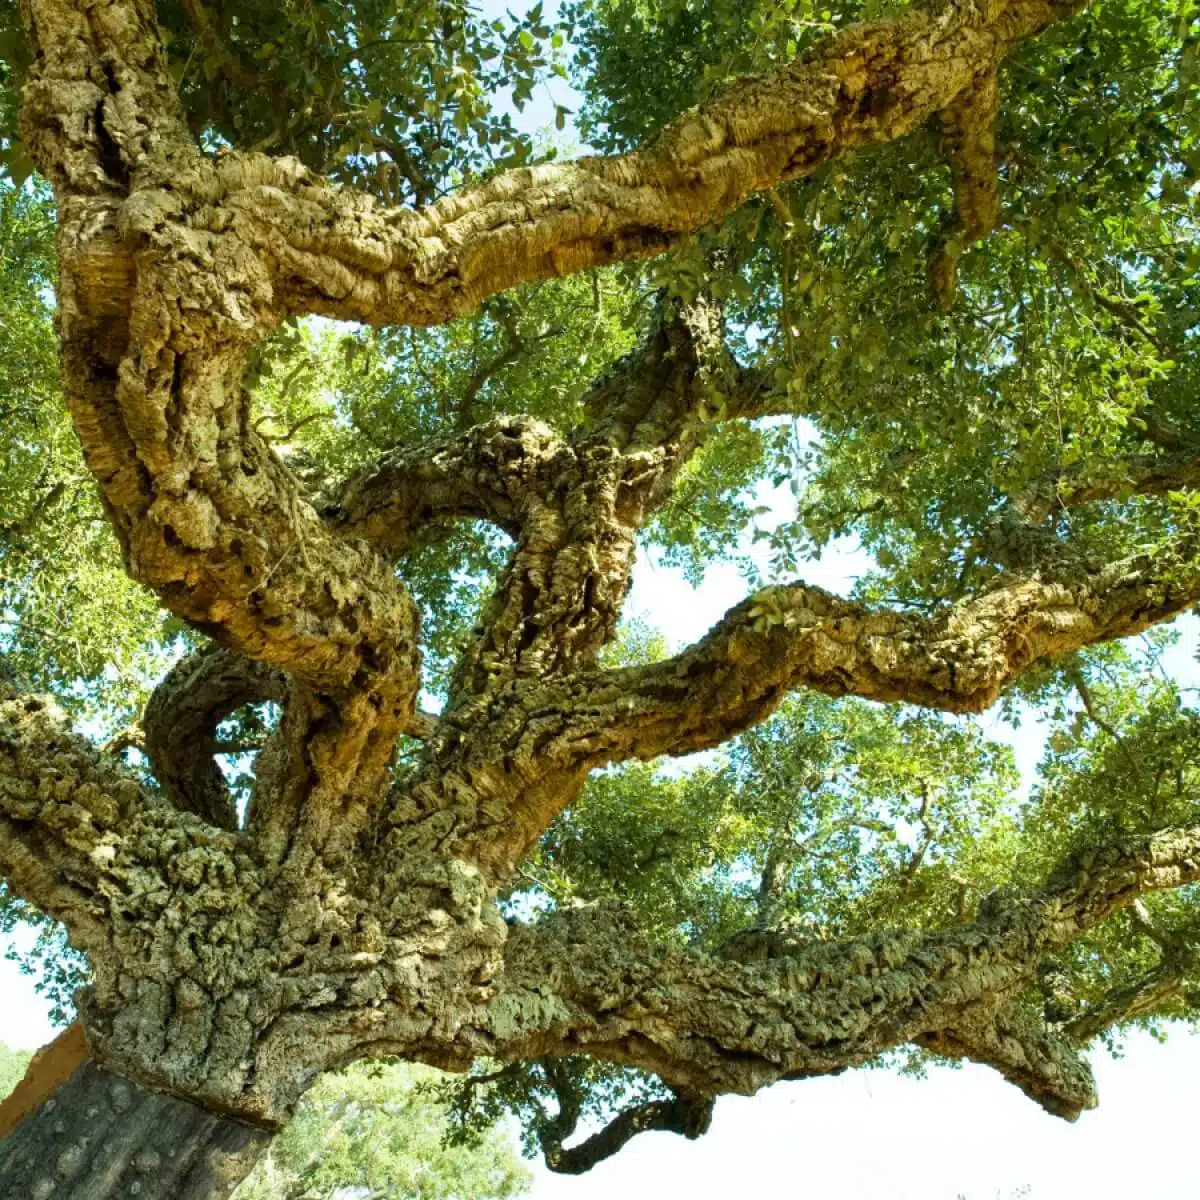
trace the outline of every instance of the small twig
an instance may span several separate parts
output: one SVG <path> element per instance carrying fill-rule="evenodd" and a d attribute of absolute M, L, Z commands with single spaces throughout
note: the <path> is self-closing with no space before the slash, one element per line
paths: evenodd
<path fill-rule="evenodd" d="M 300 430 L 317 421 L 334 419 L 334 414 L 326 411 L 318 411 L 306 415 L 298 420 L 281 435 L 276 436 L 267 434 L 261 434 L 266 442 L 273 444 L 285 444 L 290 442 Z M 255 423 L 255 431 L 259 432 L 259 427 L 267 420 L 273 420 L 278 419 L 272 414 L 266 414 Z"/>

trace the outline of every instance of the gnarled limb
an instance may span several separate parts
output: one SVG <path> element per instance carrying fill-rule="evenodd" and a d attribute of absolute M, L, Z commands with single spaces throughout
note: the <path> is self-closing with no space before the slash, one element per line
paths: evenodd
<path fill-rule="evenodd" d="M 588 771 L 607 763 L 684 754 L 718 745 L 768 716 L 791 690 L 807 687 L 832 695 L 905 702 L 949 712 L 978 712 L 992 704 L 1005 686 L 1039 663 L 1093 644 L 1137 633 L 1200 603 L 1200 582 L 1189 538 L 1183 537 L 1169 550 L 1094 567 L 1074 566 L 1052 575 L 1001 576 L 991 589 L 932 614 L 869 607 L 803 584 L 766 589 L 735 607 L 701 640 L 672 658 L 645 666 L 517 679 L 500 677 L 494 688 L 446 710 L 424 767 L 386 817 L 391 826 L 464 802 L 479 825 L 459 832 L 474 847 L 467 853 L 502 878 L 527 854 L 552 818 L 574 798 Z"/>
<path fill-rule="evenodd" d="M 122 830 L 156 807 L 132 773 L 71 730 L 64 715 L 49 698 L 30 694 L 0 672 L 0 872 L 20 896 L 64 923 L 77 947 L 92 949 L 104 944 L 107 936 L 104 874 Z"/>
<path fill-rule="evenodd" d="M 672 480 L 704 436 L 703 407 L 716 383 L 728 379 L 734 392 L 740 379 L 724 345 L 719 306 L 702 299 L 687 305 L 661 300 L 647 339 L 594 384 L 583 402 L 592 419 L 570 442 L 550 446 L 537 461 L 537 478 L 526 469 L 521 491 L 518 541 L 472 643 L 463 654 L 452 689 L 451 708 L 488 694 L 513 677 L 547 677 L 589 666 L 614 633 L 629 582 L 636 535 L 650 513 L 669 497 Z"/>
<path fill-rule="evenodd" d="M 637 532 L 649 514 L 669 497 L 671 480 L 705 435 L 704 407 L 716 385 L 733 400 L 749 402 L 759 383 L 738 370 L 722 343 L 720 308 L 703 298 L 691 304 L 661 303 L 646 341 L 595 384 L 584 403 L 592 419 L 576 436 L 536 462 L 536 476 L 516 457 L 523 479 L 518 538 L 509 562 L 456 669 L 447 706 L 420 767 L 397 792 L 387 820 L 395 832 L 386 836 L 389 856 L 409 835 L 397 827 L 453 808 L 472 815 L 455 828 L 491 868 L 508 872 L 550 821 L 577 793 L 591 764 L 542 756 L 522 736 L 526 700 L 534 711 L 543 708 L 536 691 L 547 681 L 557 680 L 572 695 L 572 674 L 588 669 L 614 633 L 628 585 Z M 563 700 L 546 696 L 552 724 Z M 480 828 L 468 831 L 469 820 L 479 820 Z"/>
<path fill-rule="evenodd" d="M 708 424 L 724 416 L 747 416 L 763 384 L 762 377 L 739 367 L 726 346 L 723 306 L 703 292 L 686 303 L 661 293 L 657 299 L 653 321 L 645 341 L 594 383 L 583 403 L 591 421 L 577 439 L 581 442 L 602 441 L 628 455 L 666 452 L 681 464 L 703 438 Z M 668 488 L 674 473 L 665 470 L 657 489 Z"/>
<path fill-rule="evenodd" d="M 205 222 L 196 212 L 221 192 L 216 168 L 200 155 L 183 124 L 149 0 L 81 6 L 69 0 L 30 0 L 27 23 L 37 57 L 22 112 L 28 146 L 57 187 L 60 272 L 59 313 L 64 384 L 76 429 L 132 576 L 153 589 L 168 609 L 245 657 L 286 669 L 306 698 L 289 726 L 297 735 L 289 778 L 304 779 L 312 804 L 278 804 L 282 822 L 274 847 L 351 854 L 361 825 L 382 797 L 394 744 L 414 710 L 418 686 L 417 609 L 404 587 L 372 548 L 341 536 L 315 512 L 302 485 L 249 425 L 249 399 L 242 385 L 246 352 L 275 328 L 283 313 L 265 262 L 218 221 Z"/>
<path fill-rule="evenodd" d="M 702 438 L 708 421 L 702 415 L 709 392 L 720 392 L 725 407 L 708 418 L 751 416 L 764 382 L 758 375 L 738 368 L 724 347 L 720 307 L 703 298 L 685 306 L 663 300 L 647 341 L 596 381 L 583 402 L 591 420 L 571 441 L 577 456 L 600 443 L 621 452 L 628 461 L 621 487 L 622 522 L 635 525 L 668 496 L 674 473 Z M 443 518 L 476 518 L 490 521 L 517 540 L 538 506 L 563 503 L 568 444 L 544 423 L 529 418 L 500 416 L 473 427 L 454 437 L 397 448 L 349 479 L 324 515 L 339 532 L 368 541 L 385 554 L 397 554 L 415 531 Z"/>
<path fill-rule="evenodd" d="M 676 1093 L 672 1099 L 645 1101 L 622 1110 L 599 1131 L 569 1149 L 563 1144 L 576 1130 L 581 1114 L 583 1097 L 559 1062 L 552 1058 L 540 1064 L 558 1099 L 559 1111 L 554 1118 L 537 1126 L 537 1135 L 547 1167 L 557 1173 L 576 1175 L 584 1173 L 617 1152 L 639 1133 L 657 1131 L 678 1133 L 693 1141 L 709 1129 L 714 1103 L 713 1098 L 687 1096 Z"/>
<path fill-rule="evenodd" d="M 849 27 L 787 67 L 732 83 L 719 97 L 677 119 L 647 146 L 625 156 L 517 169 L 418 211 L 380 211 L 365 197 L 334 189 L 297 165 L 243 155 L 223 168 L 224 207 L 234 212 L 242 238 L 275 261 L 275 282 L 291 309 L 374 323 L 435 324 L 470 310 L 488 296 L 523 283 L 660 252 L 737 207 L 752 193 L 808 173 L 848 150 L 900 138 L 986 80 L 1013 45 L 1085 7 L 1084 0 L 942 0 L 918 6 L 896 18 Z"/>
<path fill-rule="evenodd" d="M 170 671 L 151 695 L 143 720 L 145 735 L 144 748 L 156 778 L 175 808 L 194 813 L 219 828 L 237 829 L 237 815 L 225 779 L 214 757 L 219 751 L 216 731 L 221 722 L 244 704 L 271 700 L 281 704 L 287 699 L 287 680 L 277 669 L 242 658 L 221 646 L 210 646 L 185 658 Z"/>
<path fill-rule="evenodd" d="M 134 0 L 83 8 L 65 0 L 29 0 L 28 23 L 36 58 L 21 114 L 30 153 L 58 189 L 60 273 L 59 310 L 64 384 L 80 440 L 134 577 L 156 590 L 168 608 L 248 656 L 283 665 L 323 690 L 345 688 L 362 675 L 392 677 L 400 709 L 415 696 L 415 609 L 403 590 L 375 558 L 331 536 L 286 468 L 248 426 L 248 399 L 241 385 L 245 354 L 281 319 L 263 265 L 234 238 L 190 224 L 191 205 L 213 193 L 215 176 L 188 134 L 165 62 L 151 4 Z"/>
<path fill-rule="evenodd" d="M 1041 960 L 1148 892 L 1183 886 L 1200 879 L 1200 827 L 1180 827 L 1074 855 L 1061 864 L 1044 886 L 1026 895 L 993 894 L 972 924 L 938 931 L 887 931 L 835 942 L 792 940 L 767 960 L 746 964 L 651 942 L 620 909 L 598 908 L 564 911 L 510 933 L 502 990 L 490 1006 L 489 1053 L 506 1058 L 581 1052 L 658 1073 L 670 1086 L 701 1094 L 752 1093 L 776 1080 L 840 1072 L 908 1041 L 993 1064 L 1051 1111 L 1070 1118 L 1095 1101 L 1086 1065 L 1070 1056 L 1069 1044 L 1009 1005 L 1031 981 Z"/>
<path fill-rule="evenodd" d="M 542 495 L 549 485 L 547 466 L 563 449 L 562 439 L 541 422 L 526 418 L 497 417 L 454 438 L 398 448 L 348 480 L 326 516 L 339 532 L 368 541 L 385 554 L 399 553 L 412 534 L 435 520 L 446 518 L 475 518 L 489 520 L 514 538 L 520 535 L 523 509 L 531 496 Z"/>
<path fill-rule="evenodd" d="M 1096 1107 L 1097 1100 L 1094 1077 L 1086 1061 L 1078 1054 L 1074 1040 L 1047 1026 L 1017 1005 L 1010 1005 L 996 1013 L 986 1006 L 978 1013 L 965 1013 L 955 1026 L 915 1039 L 919 1045 L 947 1057 L 967 1059 L 993 1068 L 1050 1113 L 1072 1122 L 1084 1111 Z"/>
<path fill-rule="evenodd" d="M 934 616 L 869 608 L 802 584 L 768 589 L 737 606 L 699 643 L 666 662 L 589 677 L 576 704 L 577 719 L 568 723 L 573 737 L 618 758 L 679 754 L 716 745 L 768 715 L 788 691 L 804 685 L 831 694 L 912 703 L 951 712 L 979 712 L 994 702 L 1003 687 L 1036 663 L 1099 642 L 1129 635 L 1174 616 L 1200 601 L 1200 576 L 1189 559 L 1190 543 L 1182 541 L 1173 554 L 1118 562 L 1056 579 L 1032 576 L 1003 579 L 991 591 L 965 599 Z"/>

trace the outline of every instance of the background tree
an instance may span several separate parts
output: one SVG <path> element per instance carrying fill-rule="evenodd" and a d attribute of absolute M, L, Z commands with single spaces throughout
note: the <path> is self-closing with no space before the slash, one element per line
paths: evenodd
<path fill-rule="evenodd" d="M 415 1200 L 503 1200 L 524 1193 L 530 1179 L 504 1131 L 494 1126 L 470 1149 L 445 1143 L 446 1115 L 428 1087 L 434 1072 L 402 1065 L 359 1064 L 339 1073 L 327 1075 L 306 1094 L 291 1122 L 235 1193 L 236 1200 L 299 1200 L 304 1197 L 326 1198 L 345 1188 L 365 1197 L 411 1197 Z"/>
<path fill-rule="evenodd" d="M 24 1075 L 31 1056 L 25 1052 L 13 1050 L 6 1045 L 0 1044 L 0 1098 L 8 1095 Z"/>
<path fill-rule="evenodd" d="M 451 1094 L 460 1138 L 512 1108 L 556 1170 L 580 1171 L 648 1128 L 702 1134 L 716 1097 L 914 1051 L 987 1062 L 1055 1114 L 1072 1118 L 1096 1101 L 1081 1046 L 1128 1023 L 1188 1015 L 1195 999 L 1190 909 L 1200 864 L 1189 698 L 1145 670 L 1156 644 L 1120 643 L 1196 605 L 1197 40 L 1192 3 L 939 0 L 883 14 L 875 5 L 581 3 L 569 11 L 592 159 L 546 162 L 487 101 L 498 87 L 523 100 L 568 44 L 540 11 L 500 22 L 462 5 L 154 6 L 142 0 L 33 0 L 5 16 L 4 371 L 0 849 L 12 916 L 58 919 L 75 947 L 90 1062 L 0 1148 L 6 1178 L 24 1194 L 105 1196 L 103 1186 L 181 1197 L 227 1193 L 325 1069 L 388 1055 L 466 1072 Z M 795 518 L 760 529 L 769 562 L 747 562 L 749 597 L 695 645 L 677 651 L 618 621 L 638 546 L 699 572 L 760 519 L 765 486 L 792 484 Z M 1022 801 L 1007 754 L 957 717 L 997 702 L 1040 705 L 1058 725 L 1039 789 Z M 846 599 L 794 579 L 839 535 L 859 537 L 877 566 Z M 639 764 L 725 746 L 689 774 Z M 305 325 L 309 313 L 362 325 Z M 585 1117 L 608 1123 L 573 1142 Z"/>

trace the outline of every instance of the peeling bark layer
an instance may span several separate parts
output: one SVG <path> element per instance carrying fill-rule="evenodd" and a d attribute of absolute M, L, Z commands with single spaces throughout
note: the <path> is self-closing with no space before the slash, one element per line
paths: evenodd
<path fill-rule="evenodd" d="M 271 1134 L 233 1121 L 176 1098 L 149 1092 L 87 1061 L 42 1105 L 0 1143 L 0 1192 L 15 1200 L 107 1200 L 134 1195 L 142 1200 L 225 1200 L 245 1177 L 269 1144 Z"/>

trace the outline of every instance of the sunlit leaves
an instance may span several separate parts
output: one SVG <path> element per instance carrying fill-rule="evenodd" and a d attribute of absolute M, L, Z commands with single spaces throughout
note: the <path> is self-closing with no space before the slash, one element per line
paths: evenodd
<path fill-rule="evenodd" d="M 305 1096 L 294 1119 L 271 1144 L 269 1152 L 236 1191 L 236 1200 L 270 1200 L 282 1196 L 324 1196 L 352 1194 L 404 1197 L 413 1200 L 501 1200 L 525 1193 L 531 1179 L 509 1142 L 490 1120 L 479 1123 L 469 1144 L 448 1142 L 447 1114 L 435 1098 L 438 1073 L 411 1065 L 362 1063 L 323 1078 Z"/>
<path fill-rule="evenodd" d="M 985 885 L 974 859 L 982 831 L 1008 829 L 1015 813 L 1015 776 L 1009 748 L 985 740 L 973 724 L 915 712 L 896 713 L 862 702 L 801 695 L 788 702 L 776 717 L 734 742 L 725 753 L 683 774 L 638 766 L 603 774 L 590 781 L 582 799 L 552 827 L 529 868 L 525 883 L 554 904 L 618 900 L 635 907 L 642 922 L 662 935 L 713 947 L 749 925 L 798 924 L 834 937 L 867 928 L 885 911 L 897 923 L 936 924 L 951 920 Z"/>

